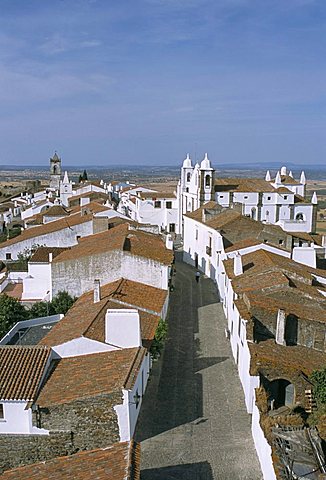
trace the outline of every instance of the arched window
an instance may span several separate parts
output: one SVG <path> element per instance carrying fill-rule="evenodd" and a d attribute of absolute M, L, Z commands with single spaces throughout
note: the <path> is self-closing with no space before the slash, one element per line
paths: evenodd
<path fill-rule="evenodd" d="M 190 182 L 191 177 L 191 173 L 189 171 L 187 174 L 187 182 Z"/>
<path fill-rule="evenodd" d="M 301 213 L 296 214 L 295 220 L 297 221 L 301 221 L 301 222 L 305 221 L 305 219 L 304 214 L 300 212 Z"/>
<path fill-rule="evenodd" d="M 251 210 L 251 218 L 255 220 L 256 220 L 256 209 L 253 207 Z"/>
<path fill-rule="evenodd" d="M 205 185 L 206 187 L 210 187 L 210 175 L 206 175 L 205 178 Z"/>
<path fill-rule="evenodd" d="M 266 222 L 269 222 L 269 212 L 267 209 L 266 214 Z"/>
<path fill-rule="evenodd" d="M 55 174 L 56 175 L 58 171 L 58 169 L 57 165 L 54 165 L 53 168 L 53 174 Z"/>

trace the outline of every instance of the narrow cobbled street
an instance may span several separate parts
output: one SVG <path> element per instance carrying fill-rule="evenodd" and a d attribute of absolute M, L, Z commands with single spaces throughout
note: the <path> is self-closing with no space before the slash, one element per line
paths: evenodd
<path fill-rule="evenodd" d="M 212 280 L 202 277 L 198 285 L 195 280 L 195 269 L 177 260 L 176 266 L 175 289 L 171 294 L 168 320 L 169 330 L 163 356 L 154 365 L 150 381 L 148 385 L 136 432 L 136 440 L 141 442 L 142 454 L 142 480 L 261 480 L 262 476 L 251 435 L 250 418 L 246 411 L 240 381 L 232 358 L 229 344 L 225 337 L 224 330 L 226 323 L 222 308 L 217 299 L 216 289 Z"/>

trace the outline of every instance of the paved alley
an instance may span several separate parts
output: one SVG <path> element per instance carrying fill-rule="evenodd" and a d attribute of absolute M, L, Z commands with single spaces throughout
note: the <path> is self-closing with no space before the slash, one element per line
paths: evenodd
<path fill-rule="evenodd" d="M 195 280 L 195 269 L 183 263 L 176 262 L 177 274 L 175 278 L 175 290 L 171 295 L 168 321 L 169 331 L 163 356 L 154 365 L 139 419 L 136 434 L 136 440 L 141 442 L 142 454 L 142 480 L 261 480 L 262 476 L 251 435 L 250 417 L 246 412 L 241 385 L 231 354 L 230 346 L 224 335 L 224 329 L 226 322 L 221 305 L 217 301 L 216 289 L 212 281 L 202 276 L 198 285 Z"/>

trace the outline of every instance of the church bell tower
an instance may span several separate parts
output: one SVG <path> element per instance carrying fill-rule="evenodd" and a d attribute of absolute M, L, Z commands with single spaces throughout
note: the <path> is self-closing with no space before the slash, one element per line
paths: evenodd
<path fill-rule="evenodd" d="M 54 188 L 54 189 L 58 190 L 60 186 L 61 170 L 61 158 L 57 155 L 56 151 L 51 159 L 50 157 L 50 188 Z"/>

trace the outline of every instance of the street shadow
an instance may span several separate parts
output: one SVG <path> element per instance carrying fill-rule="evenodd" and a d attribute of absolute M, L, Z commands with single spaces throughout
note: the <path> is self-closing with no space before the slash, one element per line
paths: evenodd
<path fill-rule="evenodd" d="M 201 307 L 217 303 L 217 294 L 214 283 L 203 276 L 200 287 L 196 284 L 194 272 L 194 268 L 183 265 L 178 271 L 178 261 L 176 264 L 177 274 L 175 278 L 176 290 L 171 294 L 168 319 L 168 332 L 163 355 L 153 366 L 149 381 L 143 401 L 135 434 L 136 441 L 141 442 L 184 424 L 188 424 L 203 417 L 203 370 L 216 366 L 229 358 L 224 356 L 216 356 L 206 357 L 202 356 L 200 341 L 199 337 L 198 312 Z M 178 289 L 183 295 L 177 295 Z M 208 322 L 215 321 L 209 317 Z"/>
<path fill-rule="evenodd" d="M 143 470 L 141 473 L 141 480 L 213 480 L 213 473 L 210 464 L 207 462 L 198 462 L 200 463 L 178 465 L 166 467 Z"/>

